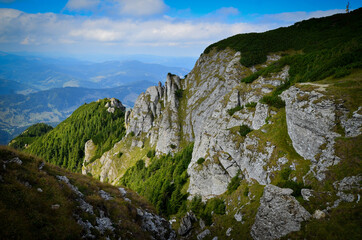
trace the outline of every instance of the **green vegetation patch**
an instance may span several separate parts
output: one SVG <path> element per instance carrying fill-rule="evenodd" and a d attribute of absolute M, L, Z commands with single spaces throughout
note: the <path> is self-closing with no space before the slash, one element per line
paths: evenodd
<path fill-rule="evenodd" d="M 199 158 L 197 161 L 197 164 L 201 165 L 202 164 L 205 162 L 205 158 L 201 158 L 203 157 Z"/>
<path fill-rule="evenodd" d="M 124 119 L 124 112 L 116 108 L 114 113 L 109 113 L 105 107 L 108 100 L 105 99 L 98 102 L 93 102 L 80 107 L 68 118 L 46 134 L 38 138 L 26 151 L 44 158 L 50 162 L 76 172 L 80 172 L 84 157 L 84 148 L 86 141 L 92 139 L 97 148 L 95 154 L 91 160 L 91 162 L 100 157 L 105 152 L 111 149 L 115 143 L 121 140 L 125 134 Z"/>
<path fill-rule="evenodd" d="M 146 198 L 156 206 L 158 212 L 167 216 L 186 210 L 186 203 L 188 194 L 183 192 L 182 190 L 188 179 L 187 168 L 192 158 L 193 144 L 190 144 L 180 152 L 173 157 L 171 155 L 163 156 L 159 158 L 153 158 L 148 167 L 146 168 L 143 160 L 138 161 L 134 167 L 129 168 L 121 179 L 120 183 L 132 189 L 133 189 Z"/>
<path fill-rule="evenodd" d="M 26 148 L 25 146 L 28 146 L 34 142 L 39 137 L 44 135 L 53 129 L 53 127 L 48 125 L 44 123 L 38 123 L 31 126 L 18 136 L 12 140 L 9 144 L 9 146 L 10 146 L 17 149 L 22 150 Z"/>
<path fill-rule="evenodd" d="M 240 135 L 244 137 L 253 130 L 248 126 L 246 125 L 242 125 L 241 127 L 240 125 L 239 131 Z"/>
<path fill-rule="evenodd" d="M 243 106 L 237 106 L 233 108 L 227 110 L 228 114 L 231 116 L 236 112 L 241 110 L 245 107 Z"/>

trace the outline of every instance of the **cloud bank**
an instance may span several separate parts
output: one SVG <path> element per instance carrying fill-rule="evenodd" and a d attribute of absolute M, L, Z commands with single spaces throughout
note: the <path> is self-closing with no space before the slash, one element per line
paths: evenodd
<path fill-rule="evenodd" d="M 297 21 L 313 17 L 319 17 L 334 14 L 343 10 L 337 10 L 310 12 L 294 12 L 260 16 L 261 21 L 245 23 L 246 22 L 231 22 L 223 21 L 218 18 L 203 18 L 187 20 L 170 17 L 166 15 L 146 18 L 138 17 L 153 14 L 160 14 L 167 6 L 160 0 L 108 0 L 104 1 L 96 0 L 70 0 L 65 7 L 72 11 L 92 11 L 107 3 L 117 6 L 116 11 L 123 16 L 118 18 L 113 18 L 105 16 L 92 16 L 77 14 L 66 14 L 44 13 L 32 14 L 13 9 L 0 9 L 0 47 L 24 50 L 45 48 L 54 50 L 65 49 L 70 52 L 83 50 L 96 53 L 106 49 L 111 52 L 116 52 L 129 54 L 138 53 L 161 55 L 190 55 L 197 56 L 209 44 L 230 36 L 241 33 L 266 31 L 281 26 L 285 26 Z M 230 7 L 217 10 L 211 14 L 223 16 L 240 14 L 238 10 Z"/>

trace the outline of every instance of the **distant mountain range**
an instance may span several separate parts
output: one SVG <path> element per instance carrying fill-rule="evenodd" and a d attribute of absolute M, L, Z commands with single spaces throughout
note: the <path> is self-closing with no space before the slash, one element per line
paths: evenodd
<path fill-rule="evenodd" d="M 159 81 L 163 81 L 168 72 L 183 76 L 189 72 L 188 68 L 172 67 L 156 64 L 145 63 L 138 61 L 109 61 L 101 63 L 95 63 L 66 58 L 57 59 L 41 57 L 21 56 L 0 52 L 0 83 L 3 89 L 10 88 L 14 83 L 6 81 L 15 81 L 22 86 L 17 92 L 24 93 L 23 86 L 28 86 L 29 92 L 33 91 L 46 90 L 53 88 L 68 87 L 105 88 L 109 88 L 116 87 L 128 84 L 132 82 L 147 81 L 155 83 Z"/>
<path fill-rule="evenodd" d="M 139 94 L 152 84 L 151 82 L 142 81 L 119 87 L 103 89 L 92 89 L 72 87 L 61 88 L 57 88 L 24 95 L 18 94 L 4 95 L 0 96 L 0 144 L 6 144 L 15 136 L 19 134 L 29 126 L 36 123 L 42 122 L 50 124 L 54 126 L 65 119 L 76 109 L 83 104 L 87 103 L 108 97 L 114 97 L 121 100 L 124 105 L 128 107 L 132 106 Z"/>
<path fill-rule="evenodd" d="M 0 144 L 5 144 L 32 124 L 43 122 L 54 126 L 65 119 L 77 108 L 83 104 L 107 97 L 114 97 L 121 100 L 125 106 L 132 107 L 138 95 L 152 85 L 165 80 L 168 71 L 182 76 L 188 73 L 188 69 L 176 67 L 169 67 L 158 64 L 152 64 L 135 61 L 111 61 L 100 63 L 95 63 L 64 58 L 58 59 L 41 57 L 21 56 L 0 52 Z"/>

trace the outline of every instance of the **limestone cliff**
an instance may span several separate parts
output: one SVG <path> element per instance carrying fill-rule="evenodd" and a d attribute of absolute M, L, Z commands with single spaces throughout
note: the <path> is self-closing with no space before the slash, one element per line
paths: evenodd
<path fill-rule="evenodd" d="M 310 161 L 310 170 L 303 178 L 309 175 L 323 181 L 324 173 L 328 167 L 337 164 L 339 160 L 334 151 L 335 138 L 342 135 L 334 130 L 338 121 L 345 130 L 345 136 L 359 136 L 362 122 L 359 108 L 349 117 L 347 108 L 335 99 L 331 99 L 325 93 L 328 89 L 328 85 L 319 86 L 303 84 L 294 86 L 281 94 L 286 104 L 285 111 L 270 107 L 266 104 L 260 103 L 260 99 L 287 81 L 289 74 L 289 66 L 285 67 L 279 72 L 261 76 L 251 83 L 241 83 L 240 80 L 280 59 L 278 54 L 270 54 L 265 64 L 247 68 L 240 64 L 240 53 L 227 49 L 222 51 L 213 51 L 207 54 L 202 54 L 192 71 L 184 79 L 168 73 L 165 85 L 152 86 L 139 96 L 133 109 L 126 112 L 127 137 L 93 164 L 100 167 L 89 170 L 99 176 L 102 181 L 107 180 L 114 183 L 119 178 L 127 167 L 132 165 L 132 160 L 124 156 L 120 161 L 113 156 L 120 152 L 130 156 L 142 149 L 155 149 L 158 155 L 176 152 L 188 142 L 194 142 L 193 156 L 188 170 L 190 181 L 188 191 L 191 197 L 199 194 L 205 199 L 224 193 L 231 178 L 240 171 L 243 177 L 249 181 L 255 180 L 260 184 L 265 185 L 271 183 L 277 172 L 284 166 L 298 167 L 303 159 Z M 296 156 L 279 146 L 278 141 L 267 136 L 270 126 L 281 127 L 271 121 L 274 115 L 286 119 L 287 131 L 286 141 L 292 141 L 292 152 L 296 151 Z M 238 130 L 244 124 L 254 131 L 243 137 Z M 311 91 L 302 90 L 308 86 L 316 88 Z M 196 163 L 199 158 L 205 158 L 203 164 Z M 147 151 L 143 151 L 139 158 L 145 157 Z M 120 150 L 120 145 L 131 147 Z M 232 108 L 237 110 L 231 113 Z"/>

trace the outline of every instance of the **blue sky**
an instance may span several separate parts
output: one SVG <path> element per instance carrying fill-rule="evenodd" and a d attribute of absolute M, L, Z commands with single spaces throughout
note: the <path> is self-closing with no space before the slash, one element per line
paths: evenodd
<path fill-rule="evenodd" d="M 0 51 L 11 52 L 39 52 L 65 56 L 78 56 L 97 55 L 107 57 L 120 55 L 145 54 L 164 56 L 198 56 L 209 44 L 238 33 L 259 32 L 290 25 L 298 21 L 314 17 L 321 17 L 343 12 L 348 1 L 336 0 L 306 0 L 302 1 L 272 0 L 247 1 L 241 0 L 211 0 L 205 1 L 185 0 L 181 1 L 169 0 L 42 0 L 0 0 Z M 362 0 L 354 0 L 350 2 L 351 9 L 356 9 L 362 6 Z"/>

